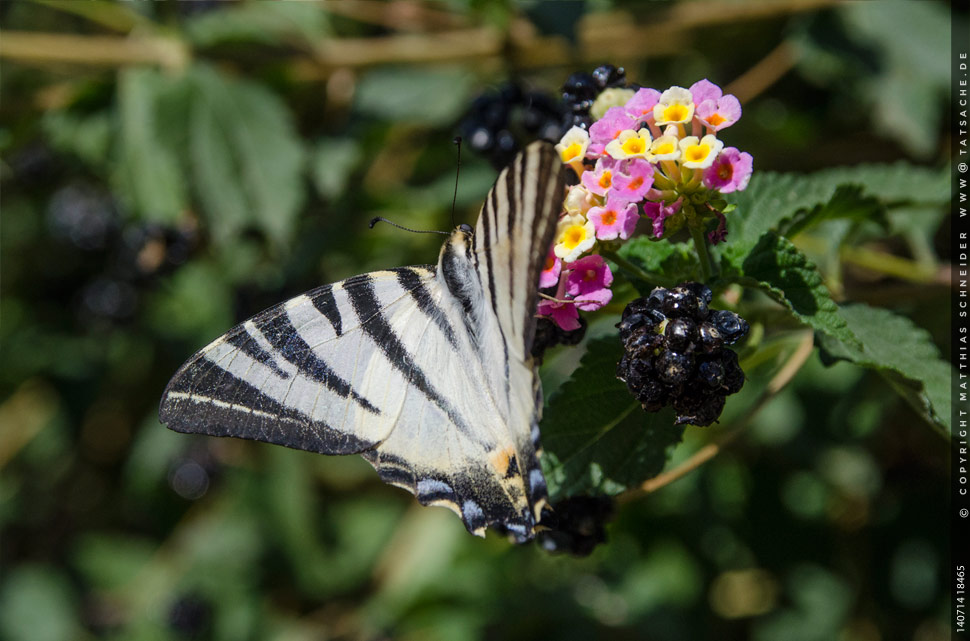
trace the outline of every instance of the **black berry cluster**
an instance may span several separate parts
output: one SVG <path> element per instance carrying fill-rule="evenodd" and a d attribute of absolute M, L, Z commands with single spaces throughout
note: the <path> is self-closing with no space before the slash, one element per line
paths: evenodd
<path fill-rule="evenodd" d="M 574 330 L 568 331 L 561 328 L 549 318 L 541 317 L 537 319 L 535 334 L 530 354 L 540 363 L 546 349 L 559 345 L 573 346 L 579 343 L 585 335 L 587 324 L 585 318 L 579 317 L 580 327 Z"/>
<path fill-rule="evenodd" d="M 588 556 L 596 546 L 606 541 L 605 524 L 612 518 L 614 510 L 613 500 L 607 496 L 576 496 L 559 501 L 552 509 L 545 509 L 540 523 L 542 527 L 537 534 L 537 542 L 545 550 L 552 553 L 567 553 L 577 556 Z"/>
<path fill-rule="evenodd" d="M 561 136 L 562 108 L 552 96 L 543 92 L 523 90 L 518 84 L 510 83 L 495 91 L 481 95 L 473 103 L 460 125 L 461 135 L 471 148 L 489 159 L 496 168 L 506 167 L 521 148 L 533 140 L 540 139 L 556 142 Z"/>
<path fill-rule="evenodd" d="M 739 365 L 736 353 L 725 347 L 742 339 L 748 333 L 748 324 L 733 311 L 709 309 L 712 291 L 701 283 L 685 283 L 672 289 L 656 288 L 647 297 L 634 300 L 625 309 L 618 327 L 625 351 L 617 369 L 617 377 L 624 381 L 646 411 L 657 411 L 670 404 L 677 413 L 676 424 L 710 425 L 720 416 L 726 397 L 739 391 L 744 383 L 744 375 Z"/>
<path fill-rule="evenodd" d="M 626 87 L 626 77 L 624 68 L 606 64 L 598 67 L 591 73 L 579 72 L 571 74 L 562 87 L 562 96 L 566 109 L 563 132 L 574 126 L 579 126 L 584 129 L 588 129 L 592 121 L 590 114 L 590 109 L 598 95 L 607 88 Z"/>

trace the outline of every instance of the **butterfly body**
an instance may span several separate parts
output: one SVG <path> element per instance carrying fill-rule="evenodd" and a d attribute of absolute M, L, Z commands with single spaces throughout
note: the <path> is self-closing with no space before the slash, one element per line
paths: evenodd
<path fill-rule="evenodd" d="M 531 353 L 539 269 L 550 243 L 562 201 L 563 184 L 557 155 L 548 144 L 531 145 L 500 175 L 485 204 L 474 232 L 463 226 L 454 231 L 442 247 L 437 266 L 406 267 L 360 275 L 307 292 L 243 322 L 193 356 L 173 377 L 161 402 L 160 420 L 176 431 L 253 439 L 326 454 L 363 454 L 385 482 L 410 490 L 422 504 L 446 506 L 461 516 L 468 531 L 482 535 L 486 527 L 495 527 L 522 541 L 531 539 L 547 494 L 538 459 L 538 428 L 542 396 Z"/>

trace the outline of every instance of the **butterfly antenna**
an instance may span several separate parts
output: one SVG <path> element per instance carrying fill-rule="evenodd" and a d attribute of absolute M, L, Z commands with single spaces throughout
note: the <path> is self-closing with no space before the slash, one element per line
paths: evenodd
<path fill-rule="evenodd" d="M 451 234 L 448 232 L 437 230 L 417 230 L 405 227 L 392 221 L 380 216 L 379 216 L 372 219 L 369 223 L 369 228 L 373 229 L 378 222 L 383 222 L 408 232 L 417 233 L 433 233 L 447 235 Z"/>
<path fill-rule="evenodd" d="M 453 199 L 452 212 L 452 226 L 453 228 L 457 226 L 455 220 L 455 211 L 457 198 L 457 194 L 460 171 L 461 145 L 462 139 L 459 135 L 453 139 L 453 143 L 457 146 L 457 155 L 456 178 Z"/>

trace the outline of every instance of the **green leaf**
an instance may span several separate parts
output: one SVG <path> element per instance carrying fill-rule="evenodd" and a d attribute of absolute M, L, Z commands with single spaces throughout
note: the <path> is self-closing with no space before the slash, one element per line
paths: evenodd
<path fill-rule="evenodd" d="M 274 95 L 261 86 L 250 82 L 230 79 L 209 67 L 199 66 L 192 71 L 193 97 L 190 118 L 190 165 L 195 189 L 217 242 L 226 242 L 248 224 L 259 228 L 275 243 L 284 244 L 291 238 L 296 218 L 305 196 L 303 182 L 304 150 L 291 122 L 286 106 Z"/>
<path fill-rule="evenodd" d="M 901 141 L 911 153 L 922 158 L 931 158 L 936 151 L 936 141 L 950 80 L 949 39 L 940 35 L 950 33 L 950 16 L 944 4 L 900 2 L 871 3 L 850 3 L 839 7 L 843 20 L 860 41 L 870 45 L 879 52 L 882 62 L 875 71 L 864 77 L 862 89 L 872 103 L 872 115 L 876 129 Z M 966 33 L 966 24 L 962 30 L 955 33 Z"/>
<path fill-rule="evenodd" d="M 628 269 L 624 270 L 641 294 L 646 294 L 658 285 L 671 286 L 684 281 L 698 280 L 700 271 L 700 264 L 692 245 L 687 243 L 677 243 L 662 241 L 653 241 L 644 236 L 638 236 L 629 240 L 617 250 L 616 254 L 643 272 L 638 274 Z"/>
<path fill-rule="evenodd" d="M 152 542 L 128 536 L 89 533 L 79 537 L 73 551 L 74 565 L 84 576 L 87 581 L 98 589 L 106 590 L 121 589 L 135 579 L 148 564 L 157 548 Z"/>
<path fill-rule="evenodd" d="M 196 261 L 187 264 L 177 271 L 165 285 L 152 295 L 147 310 L 147 318 L 150 325 L 162 336 L 188 339 L 201 344 L 213 338 L 232 325 L 232 302 L 224 271 L 209 262 Z"/>
<path fill-rule="evenodd" d="M 928 333 L 908 319 L 885 309 L 872 307 L 864 304 L 843 305 L 840 311 L 850 330 L 857 339 L 856 343 L 847 343 L 831 335 L 820 335 L 819 342 L 824 358 L 830 361 L 845 360 L 876 371 L 885 376 L 892 386 L 929 422 L 950 433 L 950 386 L 953 367 L 940 357 L 939 351 Z"/>
<path fill-rule="evenodd" d="M 723 264 L 723 273 L 725 278 L 745 285 L 759 288 L 790 309 L 799 320 L 816 330 L 850 344 L 857 342 L 848 327 L 815 265 L 796 247 L 787 239 L 772 232 L 767 232 L 741 263 L 740 270 L 729 264 Z"/>
<path fill-rule="evenodd" d="M 314 152 L 312 162 L 312 177 L 319 194 L 325 198 L 334 199 L 343 194 L 351 174 L 359 164 L 363 157 L 363 153 L 360 144 L 355 140 L 348 138 L 329 138 L 318 143 Z"/>
<path fill-rule="evenodd" d="M 360 79 L 355 96 L 355 107 L 365 115 L 392 121 L 405 121 L 430 126 L 440 126 L 449 124 L 459 117 L 467 107 L 474 80 L 472 73 L 459 67 L 420 69 L 402 67 L 377 69 L 369 72 Z"/>
<path fill-rule="evenodd" d="M 145 219 L 166 223 L 173 223 L 187 206 L 187 186 L 168 132 L 162 130 L 159 124 L 164 112 L 159 108 L 159 102 L 175 87 L 175 83 L 157 71 L 141 68 L 131 68 L 120 73 L 118 90 L 119 130 L 118 150 L 113 177 L 115 188 L 130 210 Z"/>
<path fill-rule="evenodd" d="M 667 449 L 680 441 L 684 428 L 675 425 L 672 410 L 666 409 L 657 413 L 645 413 L 623 383 L 616 378 L 616 366 L 622 354 L 622 347 L 615 337 L 591 340 L 586 354 L 570 380 L 562 385 L 546 404 L 541 429 L 544 452 L 541 458 L 552 498 L 559 498 L 582 493 L 600 493 L 615 494 L 655 476 L 662 470 L 667 458 Z"/>
<path fill-rule="evenodd" d="M 736 212 L 728 216 L 729 236 L 721 253 L 733 261 L 742 260 L 768 230 L 780 230 L 789 237 L 822 220 L 841 218 L 858 219 L 883 207 L 898 206 L 909 203 L 943 205 L 949 195 L 949 176 L 944 171 L 914 166 L 901 161 L 891 165 L 863 165 L 835 168 L 806 175 L 791 173 L 755 172 L 746 190 L 730 195 L 729 201 L 737 205 Z"/>
<path fill-rule="evenodd" d="M 48 567 L 39 565 L 23 565 L 23 566 L 5 569 L 3 586 L 0 596 L 0 635 L 11 641 L 66 641 L 77 638 L 81 632 L 76 616 L 76 607 L 69 582 L 65 576 Z"/>
<path fill-rule="evenodd" d="M 207 47 L 228 42 L 252 42 L 268 44 L 278 44 L 294 38 L 308 45 L 318 42 L 330 34 L 328 14 L 319 6 L 314 3 L 288 2 L 248 2 L 227 4 L 225 8 L 200 14 L 185 23 L 185 33 L 193 44 L 200 47 Z"/>
<path fill-rule="evenodd" d="M 864 189 L 857 185 L 840 185 L 827 203 L 816 207 L 810 210 L 801 210 L 797 212 L 790 218 L 781 221 L 778 226 L 778 232 L 787 238 L 791 238 L 827 220 L 847 220 L 857 222 L 882 219 L 885 224 L 884 209 L 879 200 L 874 197 L 864 195 Z"/>
<path fill-rule="evenodd" d="M 41 125 L 48 140 L 52 146 L 61 151 L 75 155 L 85 163 L 98 168 L 103 167 L 108 160 L 112 137 L 112 130 L 115 124 L 113 117 L 107 110 L 88 114 L 80 114 L 67 110 L 52 110 L 45 113 L 41 120 Z"/>

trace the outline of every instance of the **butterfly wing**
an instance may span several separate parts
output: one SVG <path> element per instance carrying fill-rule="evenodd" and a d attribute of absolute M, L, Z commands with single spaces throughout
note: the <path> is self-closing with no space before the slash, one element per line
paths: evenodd
<path fill-rule="evenodd" d="M 481 534 L 489 526 L 506 531 L 520 541 L 531 539 L 546 497 L 546 487 L 537 456 L 542 395 L 536 368 L 530 353 L 534 333 L 539 274 L 554 233 L 564 194 L 564 181 L 558 156 L 550 144 L 536 143 L 525 149 L 499 176 L 484 205 L 474 234 L 455 232 L 441 250 L 438 267 L 436 296 L 441 312 L 460 344 L 457 359 L 440 352 L 434 361 L 442 388 L 454 403 L 455 412 L 449 425 L 399 424 L 384 442 L 365 455 L 386 479 L 414 491 L 422 502 L 446 505 L 460 514 L 470 532 Z M 414 443 L 429 444 L 419 449 Z"/>
<path fill-rule="evenodd" d="M 169 383 L 160 406 L 160 420 L 175 431 L 252 439 L 325 454 L 363 453 L 385 439 L 399 416 L 415 409 L 408 406 L 408 388 L 424 375 L 417 367 L 403 373 L 387 361 L 370 328 L 391 317 L 403 332 L 396 340 L 438 340 L 421 303 L 428 299 L 435 272 L 430 266 L 371 273 L 317 288 L 254 316 L 200 350 L 182 366 Z M 374 308 L 359 312 L 354 302 L 364 297 Z"/>
<path fill-rule="evenodd" d="M 316 289 L 270 309 L 237 326 L 192 357 L 174 376 L 161 400 L 160 420 L 176 431 L 253 439 L 326 454 L 362 453 L 375 467 L 383 480 L 413 492 L 423 504 L 447 506 L 460 515 L 469 530 L 479 535 L 491 524 L 525 540 L 531 538 L 546 489 L 536 456 L 537 425 L 541 394 L 529 353 L 539 270 L 549 244 L 562 196 L 556 153 L 547 145 L 530 147 L 501 175 L 482 212 L 487 238 L 456 231 L 443 248 L 438 267 L 411 267 L 367 274 Z M 554 183 L 546 189 L 530 184 L 542 180 Z M 504 291 L 494 282 L 509 283 Z"/>

